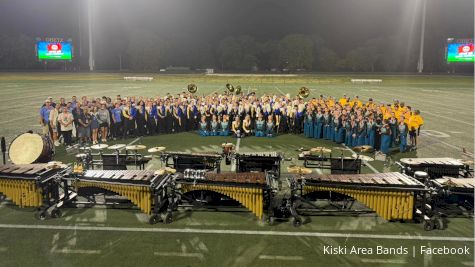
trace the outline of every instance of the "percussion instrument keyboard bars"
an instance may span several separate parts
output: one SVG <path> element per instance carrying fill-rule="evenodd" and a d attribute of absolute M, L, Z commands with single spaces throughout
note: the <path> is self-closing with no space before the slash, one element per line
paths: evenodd
<path fill-rule="evenodd" d="M 331 191 L 343 194 L 351 197 L 364 204 L 374 211 L 380 216 L 387 220 L 394 220 L 398 219 L 409 220 L 413 219 L 415 197 L 415 193 L 425 189 L 424 185 L 413 178 L 400 173 L 393 172 L 393 173 L 363 174 L 359 174 L 345 175 L 341 174 L 335 175 L 307 175 L 303 177 L 298 177 L 303 186 L 302 191 L 302 195 L 317 191 Z"/>

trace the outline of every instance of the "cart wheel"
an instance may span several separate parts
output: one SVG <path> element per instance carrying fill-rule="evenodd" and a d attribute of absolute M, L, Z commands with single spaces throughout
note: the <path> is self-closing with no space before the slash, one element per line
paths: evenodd
<path fill-rule="evenodd" d="M 300 227 L 302 224 L 302 220 L 300 218 L 294 217 L 292 219 L 292 223 L 294 227 Z"/>
<path fill-rule="evenodd" d="M 154 224 L 158 223 L 160 220 L 159 216 L 156 214 L 152 215 L 149 219 L 149 224 L 153 225 Z"/>
<path fill-rule="evenodd" d="M 433 230 L 434 228 L 434 222 L 431 220 L 427 221 L 425 221 L 424 224 L 424 230 L 429 231 Z"/>
<path fill-rule="evenodd" d="M 63 215 L 62 214 L 61 210 L 57 209 L 54 209 L 51 213 L 51 217 L 54 218 L 59 218 Z"/>
<path fill-rule="evenodd" d="M 172 216 L 170 213 L 165 213 L 167 214 L 163 214 L 162 217 L 163 221 L 165 224 L 169 224 L 173 221 Z"/>
<path fill-rule="evenodd" d="M 434 224 L 434 228 L 439 230 L 443 230 L 445 226 L 444 222 L 442 218 L 437 218 L 436 220 L 435 218 Z"/>
<path fill-rule="evenodd" d="M 38 212 L 37 215 L 37 219 L 44 221 L 46 219 L 47 215 L 45 211 L 40 211 L 42 212 Z"/>

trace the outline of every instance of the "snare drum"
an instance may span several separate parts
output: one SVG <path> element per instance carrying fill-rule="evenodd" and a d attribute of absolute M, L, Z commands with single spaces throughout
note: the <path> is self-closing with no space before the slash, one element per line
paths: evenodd
<path fill-rule="evenodd" d="M 52 141 L 50 137 L 46 135 L 41 135 L 34 133 L 25 133 L 18 136 L 14 139 L 10 145 L 8 153 L 9 153 L 10 161 L 14 164 L 46 163 L 52 161 L 54 154 L 54 146 Z"/>

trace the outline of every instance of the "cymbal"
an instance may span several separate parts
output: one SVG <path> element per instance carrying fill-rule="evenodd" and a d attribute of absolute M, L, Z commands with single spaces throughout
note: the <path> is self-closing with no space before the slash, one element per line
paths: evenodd
<path fill-rule="evenodd" d="M 142 157 L 145 159 L 152 159 L 153 157 L 153 155 L 146 155 Z"/>
<path fill-rule="evenodd" d="M 90 150 L 91 148 L 92 147 L 84 146 L 86 147 L 81 147 L 78 149 L 83 150 Z"/>
<path fill-rule="evenodd" d="M 78 153 L 80 154 L 76 154 L 75 157 L 78 158 L 83 158 L 87 157 L 87 154 L 85 153 Z"/>
<path fill-rule="evenodd" d="M 108 149 L 113 150 L 114 150 L 122 149 L 127 146 L 124 144 L 114 144 L 116 145 L 109 146 Z"/>
<path fill-rule="evenodd" d="M 289 173 L 298 174 L 308 174 L 312 173 L 312 170 L 308 168 L 300 166 L 290 166 L 286 168 Z"/>
<path fill-rule="evenodd" d="M 357 146 L 353 148 L 354 151 L 363 152 L 373 152 L 374 150 L 375 149 L 371 146 L 367 145 L 363 145 L 361 146 Z"/>
<path fill-rule="evenodd" d="M 106 144 L 98 144 L 91 146 L 91 149 L 97 150 L 101 150 L 106 148 L 109 146 Z"/>
<path fill-rule="evenodd" d="M 324 147 L 315 147 L 313 148 L 312 149 L 311 147 L 310 152 L 315 153 L 331 153 L 332 150 Z"/>
<path fill-rule="evenodd" d="M 60 168 L 64 168 L 68 166 L 67 165 L 62 163 L 61 161 L 51 161 L 47 163 L 47 168 L 54 169 Z"/>
<path fill-rule="evenodd" d="M 222 147 L 231 147 L 235 145 L 232 143 L 222 143 Z"/>
<path fill-rule="evenodd" d="M 368 161 L 366 162 L 374 161 L 374 158 L 364 155 L 353 154 L 352 157 L 352 158 L 356 158 L 354 159 L 358 158 L 362 160 L 363 161 Z"/>
<path fill-rule="evenodd" d="M 166 147 L 161 146 L 157 147 L 159 146 L 155 147 L 153 147 L 149 149 L 148 150 L 149 153 L 155 153 L 160 152 L 166 149 Z"/>
<path fill-rule="evenodd" d="M 160 169 L 154 172 L 156 173 L 153 174 L 157 175 L 172 174 L 176 173 L 176 169 L 175 169 L 168 167 L 164 167 Z"/>
<path fill-rule="evenodd" d="M 144 145 L 128 145 L 130 146 L 126 146 L 126 150 L 141 150 L 146 149 L 146 146 Z"/>

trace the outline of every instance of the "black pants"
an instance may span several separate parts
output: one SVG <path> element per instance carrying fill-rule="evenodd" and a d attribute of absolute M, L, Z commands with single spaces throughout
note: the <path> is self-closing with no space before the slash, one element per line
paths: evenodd
<path fill-rule="evenodd" d="M 118 138 L 122 137 L 123 136 L 122 131 L 122 122 L 115 122 L 117 123 L 113 123 L 112 130 L 113 128 L 113 137 Z"/>
<path fill-rule="evenodd" d="M 72 145 L 72 130 L 68 130 L 70 131 L 61 131 L 61 135 L 62 134 L 64 139 L 64 143 L 68 146 Z"/>
<path fill-rule="evenodd" d="M 133 118 L 132 120 L 126 119 L 125 124 L 125 128 L 124 132 L 123 130 L 124 138 L 129 137 L 135 136 L 135 121 Z"/>

